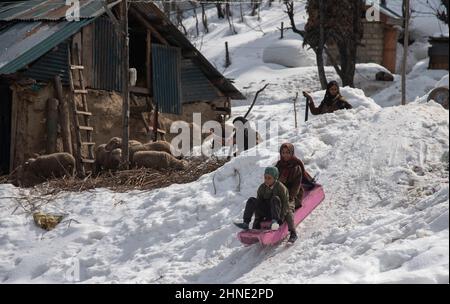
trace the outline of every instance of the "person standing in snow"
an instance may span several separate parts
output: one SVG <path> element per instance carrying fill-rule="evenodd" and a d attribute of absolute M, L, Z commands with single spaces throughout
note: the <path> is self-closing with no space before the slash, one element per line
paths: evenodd
<path fill-rule="evenodd" d="M 289 200 L 295 207 L 297 209 L 301 207 L 302 200 L 304 191 L 304 187 L 308 189 L 313 188 L 315 184 L 314 180 L 306 171 L 303 162 L 295 156 L 293 144 L 285 143 L 280 146 L 280 159 L 276 165 L 280 173 L 279 181 L 281 181 L 287 188 L 289 192 Z"/>
<path fill-rule="evenodd" d="M 233 124 L 235 128 L 233 136 L 233 144 L 235 144 L 237 149 L 237 153 L 235 155 L 252 148 L 260 143 L 261 139 L 259 133 L 251 127 L 246 118 L 242 117 L 238 117 L 233 120 Z"/>
<path fill-rule="evenodd" d="M 277 167 L 266 167 L 264 175 L 264 183 L 259 186 L 257 193 L 257 198 L 252 197 L 248 199 L 244 212 L 242 223 L 235 223 L 236 226 L 242 229 L 249 229 L 249 224 L 253 215 L 255 215 L 255 219 L 253 225 L 253 229 L 261 229 L 261 222 L 265 220 L 272 220 L 271 229 L 276 231 L 282 223 L 286 221 L 290 232 L 290 236 L 288 242 L 292 243 L 296 241 L 297 236 L 293 219 L 293 212 L 295 207 L 293 201 L 289 201 L 289 190 L 278 180 L 279 174 Z"/>
<path fill-rule="evenodd" d="M 307 92 L 303 92 L 303 94 L 307 99 L 311 113 L 314 115 L 324 114 L 327 113 L 331 113 L 338 110 L 347 109 L 352 109 L 352 107 L 345 99 L 340 93 L 339 85 L 336 81 L 332 81 L 328 83 L 324 99 L 318 107 L 315 106 L 313 99 Z"/>

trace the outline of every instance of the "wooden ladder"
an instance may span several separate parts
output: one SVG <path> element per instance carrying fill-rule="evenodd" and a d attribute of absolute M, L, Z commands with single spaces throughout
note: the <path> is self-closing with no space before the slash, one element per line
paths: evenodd
<path fill-rule="evenodd" d="M 77 43 L 75 43 L 74 50 L 76 61 L 73 65 L 70 47 L 69 45 L 68 54 L 70 66 L 69 73 L 70 87 L 72 94 L 72 113 L 75 130 L 77 148 L 75 153 L 76 155 L 77 171 L 79 175 L 84 177 L 86 175 L 85 164 L 92 164 L 95 162 L 94 151 L 95 142 L 93 140 L 93 128 L 89 123 L 92 113 L 88 111 L 87 94 L 88 92 L 85 86 L 83 73 L 84 67 L 81 61 L 81 52 Z M 78 71 L 78 78 L 79 82 L 77 86 L 74 83 L 74 73 Z M 75 96 L 81 96 L 81 108 L 78 107 L 78 103 Z M 83 156 L 83 147 L 87 147 L 87 156 Z M 83 116 L 83 125 L 81 125 L 79 116 Z"/>

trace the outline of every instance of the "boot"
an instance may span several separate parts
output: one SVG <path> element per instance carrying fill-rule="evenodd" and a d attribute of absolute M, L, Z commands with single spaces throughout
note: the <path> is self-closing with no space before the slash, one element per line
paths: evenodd
<path fill-rule="evenodd" d="M 298 237 L 295 231 L 291 231 L 290 234 L 290 238 L 289 236 L 288 242 L 289 244 L 293 244 L 298 238 Z"/>
<path fill-rule="evenodd" d="M 250 229 L 249 228 L 249 224 L 244 222 L 240 223 L 234 223 L 235 225 L 236 226 L 241 229 L 246 230 Z"/>

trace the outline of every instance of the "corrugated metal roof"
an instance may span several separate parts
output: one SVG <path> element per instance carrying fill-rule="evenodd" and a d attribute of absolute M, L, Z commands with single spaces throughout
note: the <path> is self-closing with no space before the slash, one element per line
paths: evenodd
<path fill-rule="evenodd" d="M 183 103 L 193 102 L 198 101 L 213 100 L 219 97 L 218 91 L 210 82 L 202 72 L 198 66 L 189 59 L 182 60 L 181 75 L 182 94 L 183 98 Z"/>
<path fill-rule="evenodd" d="M 55 75 L 60 75 L 62 83 L 65 85 L 69 85 L 68 64 L 68 43 L 61 43 L 61 44 L 40 58 L 29 67 L 23 74 L 23 76 L 28 77 L 34 79 L 38 81 L 49 82 L 53 82 Z"/>
<path fill-rule="evenodd" d="M 7 28 L 0 32 L 0 39 L 1 43 L 0 52 L 0 74 L 8 74 L 13 73 L 39 58 L 56 46 L 77 32 L 83 27 L 92 22 L 95 19 L 83 19 L 83 20 L 71 22 L 41 22 L 37 21 L 33 22 L 23 22 L 15 24 Z"/>
<path fill-rule="evenodd" d="M 46 20 L 51 21 L 62 20 L 66 18 L 66 14 L 71 7 L 71 6 L 66 5 L 66 0 L 32 0 L 28 1 L 23 1 L 4 6 L 0 6 L 0 21 L 11 21 L 15 20 L 28 21 L 39 21 Z M 80 14 L 80 18 L 83 19 L 96 17 L 104 13 L 103 1 L 97 0 L 79 0 Z M 117 1 L 108 6 L 113 6 L 119 2 Z"/>

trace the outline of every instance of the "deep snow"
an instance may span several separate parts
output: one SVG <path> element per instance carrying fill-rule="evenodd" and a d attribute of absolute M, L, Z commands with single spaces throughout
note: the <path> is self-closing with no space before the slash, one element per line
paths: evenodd
<path fill-rule="evenodd" d="M 449 192 L 448 179 L 449 123 L 448 112 L 434 102 L 424 102 L 425 94 L 439 82 L 448 84 L 448 72 L 426 70 L 426 62 L 420 62 L 408 76 L 413 89 L 408 106 L 390 106 L 400 104 L 395 87 L 399 79 L 371 99 L 360 89 L 343 88 L 342 93 L 356 108 L 320 116 L 311 116 L 307 123 L 303 122 L 304 100 L 300 96 L 298 113 L 299 127 L 295 130 L 292 98 L 303 89 L 314 91 L 313 96 L 317 104 L 325 92 L 319 91 L 316 67 L 285 68 L 279 65 L 262 63 L 262 51 L 278 39 L 277 25 L 287 19 L 278 3 L 278 10 L 261 10 L 261 24 L 253 17 L 246 18 L 247 25 L 235 21 L 239 34 L 229 36 L 228 23 L 214 19 L 215 10 L 209 10 L 210 33 L 194 41 L 206 56 L 228 77 L 234 78 L 238 87 L 249 97 L 247 101 L 233 102 L 233 116 L 245 114 L 255 92 L 266 83 L 272 83 L 260 96 L 249 117 L 252 121 L 279 122 L 278 136 L 273 136 L 256 149 L 233 159 L 223 167 L 193 183 L 149 191 L 118 193 L 103 189 L 78 193 L 61 193 L 54 197 L 45 197 L 31 189 L 18 189 L 11 185 L 0 185 L 0 283 L 80 282 L 87 283 L 324 283 L 449 283 Z M 297 229 L 300 238 L 294 246 L 286 248 L 282 245 L 270 248 L 257 246 L 243 247 L 236 238 L 237 229 L 231 222 L 241 218 L 247 197 L 254 196 L 265 166 L 272 164 L 278 159 L 278 146 L 287 141 L 294 143 L 297 156 L 303 159 L 307 168 L 324 186 L 326 199 Z M 54 212 L 67 215 L 54 231 L 45 232 L 35 226 L 31 217 L 16 201 L 22 197 L 23 207 L 29 208 L 28 201 L 46 212 Z M 226 38 L 230 42 L 233 66 L 223 69 L 223 47 L 216 42 Z M 383 68 L 370 64 L 360 65 L 361 77 L 369 77 L 373 71 Z M 235 173 L 236 168 L 241 174 L 241 190 L 237 191 L 238 179 Z M 185 23 L 192 32 L 194 20 Z M 287 39 L 298 39 L 294 34 L 286 33 Z M 332 78 L 334 71 L 327 67 L 327 72 Z M 299 22 L 304 19 L 299 7 Z M 419 80 L 425 76 L 431 78 L 426 82 Z M 217 194 L 213 189 L 214 176 Z"/>

